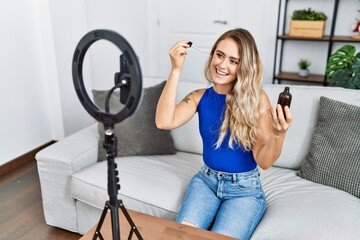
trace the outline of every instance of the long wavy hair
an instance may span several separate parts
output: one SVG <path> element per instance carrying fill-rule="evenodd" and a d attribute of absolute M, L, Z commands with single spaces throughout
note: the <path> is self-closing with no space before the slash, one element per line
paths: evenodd
<path fill-rule="evenodd" d="M 226 106 L 224 118 L 221 126 L 219 130 L 219 137 L 216 143 L 216 148 L 219 148 L 224 140 L 229 129 L 230 131 L 230 136 L 228 144 L 230 148 L 233 148 L 233 143 L 241 145 L 244 150 L 252 150 L 252 145 L 256 140 L 259 133 L 258 124 L 260 116 L 261 106 L 261 87 L 263 70 L 255 41 L 250 32 L 244 29 L 238 28 L 226 32 L 219 37 L 212 48 L 208 62 L 206 64 L 204 71 L 206 79 L 211 83 L 213 83 L 212 77 L 210 71 L 211 64 L 214 53 L 220 41 L 229 38 L 233 39 L 237 43 L 239 52 L 240 60 L 237 71 L 237 78 L 234 83 L 233 89 L 226 95 Z"/>

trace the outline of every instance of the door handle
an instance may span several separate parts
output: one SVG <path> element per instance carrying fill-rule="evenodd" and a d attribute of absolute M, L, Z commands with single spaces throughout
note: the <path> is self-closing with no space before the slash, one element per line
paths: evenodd
<path fill-rule="evenodd" d="M 214 20 L 213 23 L 217 24 L 221 24 L 226 25 L 229 23 L 225 20 Z"/>

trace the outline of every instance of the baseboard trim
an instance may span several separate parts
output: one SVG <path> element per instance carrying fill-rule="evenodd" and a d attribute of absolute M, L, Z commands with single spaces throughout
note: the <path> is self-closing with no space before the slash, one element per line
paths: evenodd
<path fill-rule="evenodd" d="M 51 141 L 37 148 L 6 163 L 2 165 L 0 165 L 0 176 L 2 176 L 30 162 L 35 160 L 35 157 L 36 153 L 57 141 Z"/>

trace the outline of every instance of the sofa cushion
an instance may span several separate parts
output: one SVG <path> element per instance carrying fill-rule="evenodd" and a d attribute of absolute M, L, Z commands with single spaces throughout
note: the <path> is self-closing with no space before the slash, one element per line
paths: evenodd
<path fill-rule="evenodd" d="M 124 200 L 124 205 L 133 210 L 139 211 L 154 215 L 157 215 L 159 208 L 176 214 L 181 203 L 191 177 L 200 169 L 203 164 L 201 155 L 179 152 L 174 155 L 164 155 L 132 156 L 115 158 L 118 168 L 121 188 L 119 191 L 119 198 Z M 105 160 L 94 164 L 75 173 L 71 179 L 71 194 L 76 199 L 98 208 L 103 208 L 105 201 L 109 198 L 107 194 L 107 164 Z M 158 217 L 164 217 L 163 214 Z"/>
<path fill-rule="evenodd" d="M 290 91 L 292 94 L 292 98 L 291 109 L 293 117 L 293 122 L 287 133 L 280 157 L 275 163 L 274 166 L 296 169 L 300 169 L 303 161 L 309 150 L 314 129 L 315 129 L 317 114 L 319 107 L 320 96 L 324 96 L 339 101 L 358 106 L 360 106 L 360 90 L 347 89 L 335 87 L 305 86 L 290 85 Z M 277 103 L 277 98 L 280 92 L 284 90 L 284 85 L 264 85 L 264 89 L 268 95 L 271 103 L 273 105 Z"/>
<path fill-rule="evenodd" d="M 148 155 L 156 155 L 175 154 L 175 150 L 173 140 L 170 131 L 158 129 L 155 124 L 155 116 L 157 103 L 166 81 L 151 87 L 145 88 L 143 92 L 143 98 L 136 112 L 131 116 L 119 123 L 115 124 L 114 129 L 118 140 L 117 143 L 117 156 Z M 99 123 L 98 127 L 99 135 L 100 135 L 99 142 L 98 160 L 101 161 L 106 159 L 106 151 L 103 147 L 104 135 L 103 123 Z M 116 113 L 123 108 L 122 107 L 119 101 L 119 92 L 116 92 L 110 97 L 109 108 L 112 113 Z M 94 100 L 96 105 L 103 109 L 105 98 L 107 91 L 103 91 L 93 90 Z"/>
<path fill-rule="evenodd" d="M 340 189 L 348 192 L 360 198 L 360 149 L 359 145 L 360 141 L 360 107 L 333 100 L 325 97 L 320 97 L 320 108 L 318 116 L 317 125 L 314 132 L 310 149 L 298 174 L 305 179 Z"/>
<path fill-rule="evenodd" d="M 261 178 L 267 202 L 267 208 L 263 217 L 252 236 L 251 240 L 276 239 L 289 239 L 293 240 L 314 239 L 356 239 L 360 234 L 360 199 L 343 191 L 334 188 L 308 181 L 296 175 L 296 170 L 273 167 L 268 170 L 261 172 Z"/>

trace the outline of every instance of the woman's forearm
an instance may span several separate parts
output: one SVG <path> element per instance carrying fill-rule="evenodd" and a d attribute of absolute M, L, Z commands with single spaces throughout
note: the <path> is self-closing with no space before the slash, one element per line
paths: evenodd
<path fill-rule="evenodd" d="M 266 169 L 270 168 L 279 157 L 281 153 L 283 145 L 285 138 L 285 134 L 278 135 L 272 134 L 272 135 L 268 141 L 260 148 L 255 152 L 257 153 L 253 155 L 257 163 L 262 169 Z"/>

